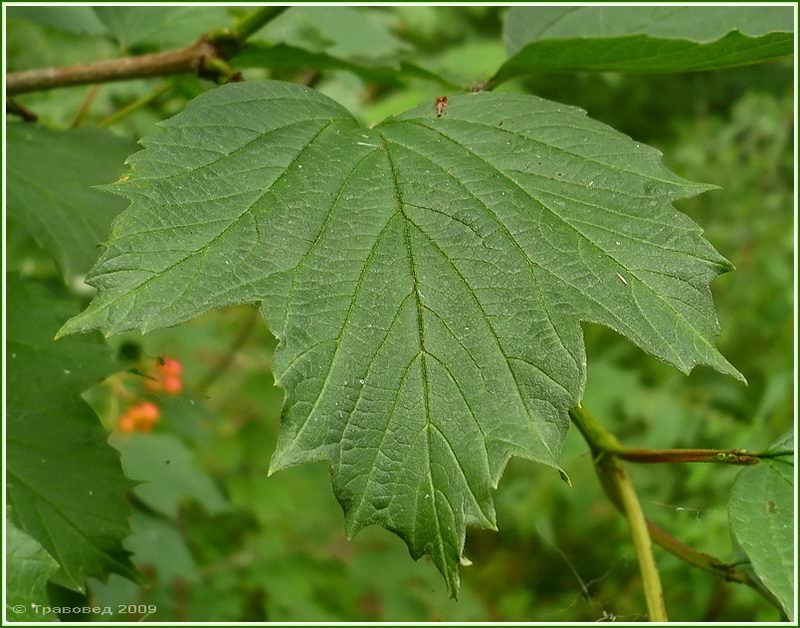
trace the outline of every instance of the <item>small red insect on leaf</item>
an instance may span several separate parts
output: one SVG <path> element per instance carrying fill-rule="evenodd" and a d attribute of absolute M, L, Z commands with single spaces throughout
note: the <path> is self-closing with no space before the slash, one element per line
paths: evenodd
<path fill-rule="evenodd" d="M 437 96 L 435 103 L 437 113 L 437 117 L 441 117 L 448 105 L 448 96 Z"/>

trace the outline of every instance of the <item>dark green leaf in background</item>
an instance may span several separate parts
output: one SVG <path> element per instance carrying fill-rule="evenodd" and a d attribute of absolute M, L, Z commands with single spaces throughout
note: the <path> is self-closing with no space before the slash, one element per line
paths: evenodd
<path fill-rule="evenodd" d="M 702 238 L 700 228 L 670 204 L 710 188 L 678 178 L 662 165 L 659 153 L 588 118 L 579 110 L 530 96 L 488 93 L 451 97 L 447 112 L 437 118 L 433 101 L 367 130 L 337 103 L 311 90 L 279 82 L 247 82 L 207 92 L 143 143 L 147 149 L 132 158 L 132 173 L 118 188 L 133 204 L 115 223 L 108 246 L 88 280 L 100 290 L 89 308 L 66 324 L 61 334 L 98 328 L 108 333 L 175 325 L 213 307 L 262 300 L 264 316 L 281 343 L 275 356 L 274 377 L 287 392 L 282 431 L 272 462 L 273 470 L 308 461 L 327 460 L 351 535 L 368 524 L 380 524 L 403 536 L 415 556 L 430 554 L 455 593 L 467 525 L 496 527 L 492 493 L 511 454 L 555 466 L 568 423 L 566 413 L 581 396 L 586 373 L 580 321 L 595 321 L 617 330 L 645 350 L 687 372 L 700 363 L 741 378 L 714 346 L 717 324 L 707 284 L 731 265 Z"/>
<path fill-rule="evenodd" d="M 32 124 L 8 124 L 7 131 L 8 178 L 7 187 L 8 215 L 25 226 L 43 248 L 52 254 L 68 282 L 87 272 L 99 253 L 99 245 L 107 235 L 113 219 L 126 205 L 113 195 L 96 190 L 94 186 L 115 181 L 122 170 L 125 158 L 135 147 L 134 143 L 100 129 L 81 129 L 66 131 L 56 131 Z"/>
<path fill-rule="evenodd" d="M 6 536 L 7 577 L 6 586 L 6 616 L 13 621 L 55 621 L 55 615 L 45 613 L 41 608 L 37 611 L 37 607 L 48 606 L 48 600 L 46 586 L 47 582 L 59 568 L 58 564 L 39 543 L 8 521 L 5 528 Z"/>
<path fill-rule="evenodd" d="M 364 64 L 333 56 L 325 52 L 316 52 L 285 44 L 270 45 L 264 42 L 255 42 L 248 45 L 231 60 L 231 66 L 238 69 L 259 68 L 286 70 L 346 70 L 366 80 L 396 86 L 400 84 L 403 79 L 420 78 L 447 85 L 451 88 L 455 87 L 438 74 L 411 63 L 401 61 L 398 66 L 383 66 L 372 64 Z"/>
<path fill-rule="evenodd" d="M 505 18 L 505 37 L 511 58 L 500 68 L 493 80 L 497 83 L 525 74 L 547 72 L 605 71 L 638 72 L 676 72 L 709 70 L 763 62 L 793 54 L 793 13 L 791 7 L 712 7 L 689 6 L 681 7 L 599 7 L 517 7 L 510 9 Z"/>
<path fill-rule="evenodd" d="M 120 541 L 129 533 L 129 508 L 125 494 L 133 484 L 123 476 L 118 455 L 106 442 L 106 434 L 97 417 L 80 397 L 80 393 L 112 372 L 114 367 L 107 348 L 99 337 L 90 335 L 54 341 L 53 336 L 59 325 L 78 309 L 72 301 L 56 297 L 43 286 L 10 276 L 7 283 L 8 319 L 7 361 L 8 365 L 7 465 L 8 497 L 14 523 L 35 540 L 59 563 L 60 569 L 52 581 L 76 591 L 83 591 L 87 576 L 103 577 L 112 572 L 130 576 L 133 569 Z"/>
<path fill-rule="evenodd" d="M 104 35 L 107 31 L 105 26 L 94 11 L 93 7 L 87 6 L 14 6 L 7 9 L 8 18 L 25 18 L 51 28 L 77 34 L 96 35 Z"/>
<path fill-rule="evenodd" d="M 769 449 L 775 457 L 765 459 L 757 465 L 743 469 L 738 475 L 734 484 L 729 505 L 730 524 L 735 537 L 749 559 L 757 575 L 764 585 L 777 599 L 790 620 L 794 620 L 794 545 L 796 538 L 794 531 L 794 507 L 796 496 L 794 484 L 794 432 L 790 430 Z"/>

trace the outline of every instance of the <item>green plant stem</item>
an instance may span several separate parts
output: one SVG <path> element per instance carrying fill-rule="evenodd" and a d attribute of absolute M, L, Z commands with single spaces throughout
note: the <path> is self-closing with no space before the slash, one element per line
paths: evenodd
<path fill-rule="evenodd" d="M 251 307 L 243 321 L 239 332 L 231 345 L 221 359 L 200 381 L 197 386 L 197 391 L 202 394 L 206 392 L 210 386 L 222 376 L 233 363 L 238 353 L 246 343 L 251 335 L 260 317 L 260 313 L 258 307 Z"/>
<path fill-rule="evenodd" d="M 579 403 L 570 413 L 572 419 L 588 443 L 593 455 L 595 466 L 599 479 L 614 503 L 626 515 L 639 564 L 650 621 L 668 622 L 660 579 L 652 550 L 652 544 L 647 523 L 633 485 L 624 467 L 615 452 L 621 447 L 616 438 L 603 428 L 604 427 Z"/>
<path fill-rule="evenodd" d="M 698 551 L 674 537 L 661 527 L 645 518 L 644 521 L 652 541 L 684 562 L 706 572 L 717 576 L 729 582 L 736 582 L 749 587 L 763 596 L 766 600 L 780 609 L 780 605 L 774 598 L 749 572 L 706 553 Z M 581 404 L 569 412 L 571 418 L 588 443 L 594 457 L 595 466 L 601 484 L 614 506 L 623 513 L 627 514 L 618 482 L 614 478 L 608 467 L 608 460 L 621 457 L 616 452 L 620 450 L 625 451 L 611 433 L 607 432 L 597 420 Z M 765 454 L 750 454 L 762 457 L 769 457 Z"/>
<path fill-rule="evenodd" d="M 137 110 L 155 101 L 161 96 L 171 90 L 174 86 L 174 82 L 170 79 L 161 83 L 148 93 L 135 100 L 112 114 L 108 116 L 98 123 L 98 127 L 105 128 L 117 123 L 126 118 Z"/>
<path fill-rule="evenodd" d="M 627 461 L 646 464 L 663 463 L 686 463 L 691 462 L 745 465 L 757 464 L 761 458 L 774 457 L 776 452 L 752 452 L 742 449 L 711 449 L 701 448 L 679 449 L 663 449 L 631 448 L 621 445 L 615 437 L 606 431 L 582 405 L 578 405 L 570 414 L 575 423 L 597 450 L 610 454 Z"/>
<path fill-rule="evenodd" d="M 621 508 L 627 519 L 638 561 L 647 605 L 649 619 L 653 622 L 668 622 L 660 577 L 653 553 L 649 530 L 634 487 L 622 463 L 614 455 L 602 454 L 597 462 L 598 472 L 605 475 L 619 497 Z"/>
<path fill-rule="evenodd" d="M 258 31 L 266 24 L 275 18 L 290 7 L 286 6 L 269 6 L 267 7 L 262 7 L 244 17 L 233 27 L 232 31 L 234 36 L 239 42 L 243 42 Z"/>

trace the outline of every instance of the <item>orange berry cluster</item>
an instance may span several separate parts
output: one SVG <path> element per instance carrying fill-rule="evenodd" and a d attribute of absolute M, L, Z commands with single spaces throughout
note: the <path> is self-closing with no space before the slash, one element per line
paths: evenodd
<path fill-rule="evenodd" d="M 182 378 L 183 368 L 181 362 L 173 358 L 165 357 L 158 360 L 155 371 L 150 373 L 151 378 L 146 380 L 145 384 L 147 388 L 154 392 L 162 392 L 169 395 L 177 395 L 181 393 L 183 387 Z"/>
<path fill-rule="evenodd" d="M 160 411 L 157 405 L 153 403 L 145 401 L 129 406 L 125 412 L 119 417 L 118 424 L 118 430 L 124 433 L 128 433 L 136 431 L 141 432 L 150 432 L 160 417 Z"/>
<path fill-rule="evenodd" d="M 171 395 L 179 395 L 183 387 L 182 377 L 183 367 L 180 361 L 167 357 L 159 357 L 155 367 L 147 373 L 149 377 L 145 381 L 145 386 L 151 391 Z M 151 431 L 160 418 L 160 410 L 157 404 L 147 401 L 139 401 L 128 407 L 118 420 L 118 430 L 123 433 L 138 432 L 147 432 Z"/>

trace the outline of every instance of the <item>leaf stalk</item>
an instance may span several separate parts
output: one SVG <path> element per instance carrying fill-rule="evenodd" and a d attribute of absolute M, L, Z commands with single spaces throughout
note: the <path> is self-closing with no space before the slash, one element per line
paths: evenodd
<path fill-rule="evenodd" d="M 583 405 L 579 404 L 570 413 L 570 417 L 588 443 L 593 455 L 598 478 L 607 495 L 616 508 L 628 516 L 630 504 L 626 505 L 626 499 L 630 501 L 631 495 L 624 496 L 621 489 L 633 489 L 626 475 L 620 481 L 620 472 L 625 475 L 620 459 L 631 452 L 648 451 L 652 453 L 670 452 L 670 455 L 645 459 L 638 455 L 627 459 L 636 462 L 716 462 L 732 464 L 753 464 L 764 458 L 772 456 L 775 452 L 743 454 L 741 450 L 633 450 L 624 448 L 612 433 L 607 432 L 599 422 Z M 750 587 L 779 609 L 780 605 L 775 599 L 748 570 L 726 562 L 706 553 L 699 551 L 684 543 L 650 520 L 643 518 L 650 540 L 688 564 L 730 582 L 735 582 Z M 671 452 L 697 452 L 732 453 L 738 456 L 749 455 L 755 462 L 735 462 L 712 456 L 676 455 L 672 457 Z"/>
<path fill-rule="evenodd" d="M 606 431 L 592 415 L 580 404 L 570 412 L 571 418 L 593 448 L 601 452 L 612 454 L 618 458 L 631 462 L 644 464 L 667 463 L 688 463 L 692 462 L 743 465 L 757 464 L 762 458 L 775 457 L 775 452 L 750 452 L 744 449 L 710 449 L 706 448 L 670 449 L 631 448 L 623 446 L 613 435 Z"/>

